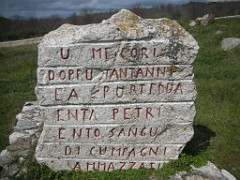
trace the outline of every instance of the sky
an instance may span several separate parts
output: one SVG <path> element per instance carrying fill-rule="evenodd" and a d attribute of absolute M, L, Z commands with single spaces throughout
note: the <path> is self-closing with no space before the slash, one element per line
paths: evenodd
<path fill-rule="evenodd" d="M 81 13 L 82 9 L 90 9 L 94 11 L 101 12 L 125 8 L 130 8 L 139 3 L 143 7 L 151 7 L 155 5 L 159 5 L 163 3 L 165 4 L 169 3 L 176 4 L 182 4 L 187 3 L 190 1 L 205 2 L 230 1 L 232 0 L 0 0 L 0 16 L 5 16 L 3 17 L 11 18 L 15 15 L 21 16 L 29 18 L 30 17 L 40 18 L 48 17 L 52 15 L 57 15 L 62 17 L 66 17 L 75 12 L 77 14 Z"/>

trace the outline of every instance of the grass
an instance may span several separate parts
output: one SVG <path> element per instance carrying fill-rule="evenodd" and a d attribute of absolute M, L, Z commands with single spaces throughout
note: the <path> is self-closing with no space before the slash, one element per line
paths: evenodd
<path fill-rule="evenodd" d="M 28 179 L 60 179 L 66 177 L 74 179 L 146 179 L 150 176 L 154 176 L 160 179 L 166 179 L 169 175 L 173 174 L 177 171 L 189 169 L 189 164 L 201 164 L 207 160 L 209 160 L 216 164 L 219 168 L 224 168 L 240 179 L 240 108 L 240 50 L 229 52 L 224 52 L 220 47 L 221 40 L 226 37 L 236 37 L 240 38 L 240 18 L 235 19 L 227 19 L 217 20 L 213 25 L 205 27 L 201 26 L 191 27 L 185 26 L 188 31 L 196 38 L 200 46 L 199 54 L 195 62 L 195 75 L 198 94 L 196 102 L 197 113 L 194 124 L 195 135 L 191 142 L 189 142 L 179 160 L 168 164 L 160 171 L 143 169 L 137 170 L 129 170 L 121 172 L 117 171 L 111 173 L 95 172 L 90 172 L 84 173 L 78 172 L 68 172 L 64 171 L 54 172 L 50 171 L 47 167 L 37 165 L 30 161 L 28 163 L 29 173 L 25 174 Z M 35 45 L 25 47 L 0 49 L 0 142 L 0 149 L 3 150 L 8 143 L 8 137 L 15 123 L 15 117 L 22 107 L 25 101 L 35 100 L 34 89 L 36 82 L 36 69 L 37 49 Z M 218 35 L 214 34 L 220 30 L 224 33 Z M 34 177 L 31 173 L 32 171 L 36 172 Z"/>
<path fill-rule="evenodd" d="M 213 25 L 205 27 L 197 26 L 188 30 L 192 33 L 199 43 L 200 48 L 198 56 L 195 63 L 195 74 L 198 93 L 197 102 L 196 100 L 197 114 L 195 120 L 195 125 L 200 125 L 208 128 L 211 133 L 214 133 L 214 137 L 208 140 L 209 147 L 204 151 L 200 152 L 199 155 L 204 156 L 220 167 L 226 169 L 232 173 L 237 177 L 240 178 L 240 130 L 240 95 L 239 91 L 240 87 L 240 50 L 229 52 L 221 51 L 220 44 L 222 39 L 228 37 L 236 37 L 240 38 L 240 27 L 236 25 L 240 23 L 240 18 L 228 19 L 217 20 Z M 220 30 L 224 33 L 217 35 L 215 33 Z"/>
<path fill-rule="evenodd" d="M 34 89 L 36 85 L 36 79 L 37 57 L 37 48 L 35 44 L 31 46 L 26 46 L 14 48 L 1 48 L 0 51 L 0 150 L 3 150 L 8 144 L 8 137 L 13 130 L 13 128 L 16 122 L 15 117 L 21 111 L 22 107 L 26 101 L 31 101 L 36 99 L 34 93 Z"/>
<path fill-rule="evenodd" d="M 36 179 L 43 179 L 41 180 L 50 179 L 55 179 L 62 180 L 69 179 L 94 180 L 92 179 L 110 180 L 114 179 L 121 180 L 136 180 L 134 179 L 145 180 L 151 177 L 164 180 L 164 179 L 168 179 L 169 175 L 173 175 L 177 172 L 185 170 L 189 170 L 191 169 L 190 165 L 195 165 L 193 166 L 199 167 L 207 163 L 205 160 L 198 157 L 182 154 L 180 158 L 176 161 L 170 162 L 164 166 L 161 170 L 147 169 L 140 168 L 139 170 L 130 169 L 123 171 L 119 171 L 119 170 L 111 172 L 95 172 L 65 171 L 60 171 L 54 172 L 50 170 L 47 166 L 40 166 L 30 159 L 27 163 L 27 171 L 25 175 L 17 178 L 18 179 L 23 179 L 27 180 Z"/>

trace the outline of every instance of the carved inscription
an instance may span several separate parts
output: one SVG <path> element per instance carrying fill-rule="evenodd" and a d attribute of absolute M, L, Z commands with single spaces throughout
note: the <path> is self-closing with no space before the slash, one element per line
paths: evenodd
<path fill-rule="evenodd" d="M 39 67 L 47 67 L 66 66 L 77 67 L 75 66 L 92 67 L 99 67 L 126 65 L 164 65 L 180 65 L 182 64 L 187 65 L 191 65 L 196 57 L 191 55 L 191 51 L 194 55 L 195 50 L 189 47 L 186 47 L 187 51 L 180 48 L 174 51 L 174 46 L 179 47 L 183 45 L 179 44 L 174 45 L 167 41 L 159 41 L 153 40 L 151 41 L 134 41 L 130 42 L 122 41 L 115 43 L 90 43 L 86 45 L 86 43 L 81 44 L 76 44 L 75 46 L 67 47 L 57 47 L 39 46 L 39 51 L 42 52 L 41 56 L 42 60 L 38 62 Z M 178 60 L 175 58 L 182 58 Z"/>
<path fill-rule="evenodd" d="M 195 114 L 195 107 L 193 102 L 188 102 L 184 103 L 149 103 L 139 104 L 137 103 L 133 104 L 111 105 L 93 105 L 89 106 L 77 105 L 71 105 L 51 107 L 43 107 L 45 113 L 44 116 L 49 125 L 53 125 L 57 124 L 62 125 L 97 124 L 122 124 L 143 122 L 147 122 L 151 121 L 153 123 L 159 122 L 164 123 L 177 123 L 181 124 L 185 123 L 189 123 Z"/>
<path fill-rule="evenodd" d="M 170 101 L 168 102 L 181 101 L 189 101 L 194 100 L 196 96 L 196 92 L 194 82 L 186 80 L 187 81 L 154 81 L 150 82 L 146 81 L 140 81 L 132 82 L 134 81 L 124 83 L 120 82 L 112 83 L 104 83 L 97 85 L 93 84 L 73 85 L 58 85 L 54 86 L 42 87 L 42 86 L 37 88 L 39 102 L 43 105 L 64 104 L 77 104 L 81 103 L 86 104 L 90 103 L 93 104 L 106 103 L 127 102 L 131 102 L 135 100 L 139 102 L 163 102 Z"/>
<path fill-rule="evenodd" d="M 107 82 L 121 80 L 121 81 L 148 80 L 150 79 L 155 80 L 191 80 L 193 75 L 192 73 L 193 71 L 192 66 L 188 65 L 164 65 L 166 66 L 159 65 L 153 66 L 147 65 L 149 66 L 131 66 L 125 67 L 123 66 L 110 69 L 111 68 L 98 67 L 100 68 L 91 68 L 93 67 L 85 68 L 80 67 L 78 68 L 74 67 L 70 67 L 44 68 L 38 68 L 38 82 L 43 85 L 48 84 L 61 84 L 70 83 L 74 84 L 84 82 L 86 83 L 97 82 L 100 80 L 103 80 Z"/>
<path fill-rule="evenodd" d="M 114 16 L 101 24 L 102 29 L 95 25 L 80 27 L 69 32 L 75 32 L 70 38 L 68 35 L 60 36 L 60 34 L 65 32 L 64 28 L 49 34 L 39 46 L 38 67 L 38 84 L 36 88 L 36 95 L 43 112 L 44 126 L 36 150 L 36 158 L 39 163 L 44 163 L 54 170 L 62 169 L 88 171 L 107 171 L 144 168 L 151 168 L 160 169 L 162 165 L 170 160 L 176 160 L 186 144 L 193 136 L 193 121 L 195 114 L 195 107 L 194 102 L 197 93 L 194 82 L 193 63 L 197 53 L 198 47 L 193 38 L 178 25 L 164 21 L 153 21 L 146 23 L 143 19 L 136 27 L 140 28 L 144 24 L 143 30 L 135 29 L 122 32 L 121 22 Z M 106 33 L 100 29 L 105 30 L 107 26 L 110 32 Z M 119 16 L 120 20 L 125 15 L 120 12 Z M 79 35 L 80 39 L 72 40 Z M 133 14 L 127 11 L 128 16 Z M 149 29 L 154 23 L 158 23 Z"/>
<path fill-rule="evenodd" d="M 53 158 L 67 158 L 94 159 L 123 160 L 128 159 L 134 160 L 147 159 L 150 163 L 150 167 L 155 167 L 152 162 L 157 160 L 161 163 L 156 167 L 160 167 L 163 162 L 177 158 L 183 147 L 184 142 L 191 139 L 192 135 L 191 119 L 194 117 L 194 109 L 190 116 L 185 116 L 194 106 L 192 102 L 188 103 L 168 103 L 172 101 L 190 101 L 195 99 L 195 86 L 192 80 L 193 74 L 191 65 L 152 65 L 148 66 L 127 66 L 123 67 L 115 66 L 111 68 L 64 67 L 42 68 L 38 68 L 38 82 L 44 86 L 37 87 L 38 95 L 41 104 L 46 106 L 44 109 L 46 120 L 44 129 L 45 133 L 44 147 L 40 152 L 39 158 L 45 158 L 41 156 L 47 154 Z M 109 48 L 103 48 L 94 48 L 89 52 L 93 58 L 103 59 L 109 61 L 114 58 L 108 52 Z M 59 53 L 62 59 L 67 61 L 71 59 L 71 50 L 61 48 Z M 120 55 L 125 57 L 128 52 L 132 58 L 136 58 L 138 53 L 137 49 L 133 49 L 129 52 L 124 47 Z M 97 162 L 87 163 L 85 170 L 101 169 Z M 72 165 L 72 169 L 81 169 L 85 166 L 81 160 Z M 104 171 L 115 170 L 115 163 L 105 164 Z M 148 59 L 147 48 L 141 48 L 141 55 Z M 92 143 L 99 143 L 103 145 L 96 146 L 89 144 L 89 140 Z M 60 107 L 46 107 L 49 105 L 64 105 Z M 126 103 L 130 104 L 115 105 L 111 103 Z M 180 111 L 185 113 L 179 118 Z M 184 134 L 180 139 L 177 134 Z M 170 124 L 179 123 L 177 127 Z M 161 145 L 156 147 L 155 142 Z M 106 105 L 99 105 L 104 102 Z M 81 86 L 76 84 L 81 82 Z M 167 103 L 157 103 L 159 102 L 169 102 Z M 61 142 L 60 147 L 57 142 Z M 132 102 L 145 103 L 139 104 Z M 141 164 L 140 166 L 149 166 Z"/>

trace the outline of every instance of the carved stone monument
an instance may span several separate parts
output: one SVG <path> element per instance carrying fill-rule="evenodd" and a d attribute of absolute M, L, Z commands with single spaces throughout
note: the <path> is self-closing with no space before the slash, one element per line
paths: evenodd
<path fill-rule="evenodd" d="M 55 171 L 60 169 L 89 171 L 94 170 L 104 171 L 121 170 L 132 168 L 136 169 L 142 167 L 160 169 L 165 162 L 177 159 L 186 144 L 193 136 L 193 121 L 195 114 L 195 107 L 194 102 L 197 93 L 195 87 L 193 69 L 193 63 L 198 51 L 198 45 L 194 38 L 177 23 L 168 19 L 143 19 L 127 10 L 122 10 L 103 23 L 80 26 L 65 24 L 45 36 L 39 46 L 38 59 L 38 83 L 36 89 L 37 98 L 44 115 L 44 126 L 37 146 L 35 155 L 38 162 L 45 164 Z"/>

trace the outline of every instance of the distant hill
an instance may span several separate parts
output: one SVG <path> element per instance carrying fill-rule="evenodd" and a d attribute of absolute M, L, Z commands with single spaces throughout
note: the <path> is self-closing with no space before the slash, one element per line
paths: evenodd
<path fill-rule="evenodd" d="M 190 19 L 194 19 L 198 17 L 200 17 L 206 14 L 214 14 L 216 18 L 217 17 L 220 17 L 234 15 L 240 15 L 240 1 L 232 1 L 228 2 L 213 2 L 209 3 L 191 2 L 187 4 L 183 5 L 182 6 L 182 10 L 186 11 L 189 16 Z"/>
<path fill-rule="evenodd" d="M 4 17 L 1 17 L 0 15 L 0 29 L 4 27 L 9 25 L 11 22 L 11 20 Z"/>
<path fill-rule="evenodd" d="M 28 20 L 29 18 L 29 17 L 17 15 L 12 15 L 14 16 L 9 17 L 9 19 L 14 20 L 18 19 L 19 20 Z"/>
<path fill-rule="evenodd" d="M 33 17 L 29 18 L 24 17 L 20 16 L 14 16 L 13 19 L 8 19 L 0 16 L 0 41 L 5 41 L 23 39 L 41 36 L 58 27 L 64 23 L 69 23 L 78 25 L 94 23 L 100 23 L 103 19 L 107 19 L 116 12 L 113 11 L 97 13 L 87 10 L 85 12 L 80 14 L 74 13 L 69 16 L 70 17 L 65 18 L 55 15 L 47 18 L 43 18 L 39 19 Z M 190 19 L 194 19 L 202 16 L 206 14 L 213 14 L 217 17 L 220 17 L 234 15 L 240 15 L 240 1 L 236 1 L 234 2 L 225 2 L 211 3 L 191 2 L 187 4 L 181 5 L 163 4 L 155 7 L 149 8 L 144 8 L 140 6 L 132 7 L 131 11 L 144 18 L 157 18 L 166 17 L 177 20 L 181 21 L 185 21 Z"/>
<path fill-rule="evenodd" d="M 2 34 L 6 34 L 4 33 L 8 31 L 10 26 L 11 26 L 11 20 L 8 19 L 4 17 L 0 17 L 0 41 L 1 39 Z"/>

